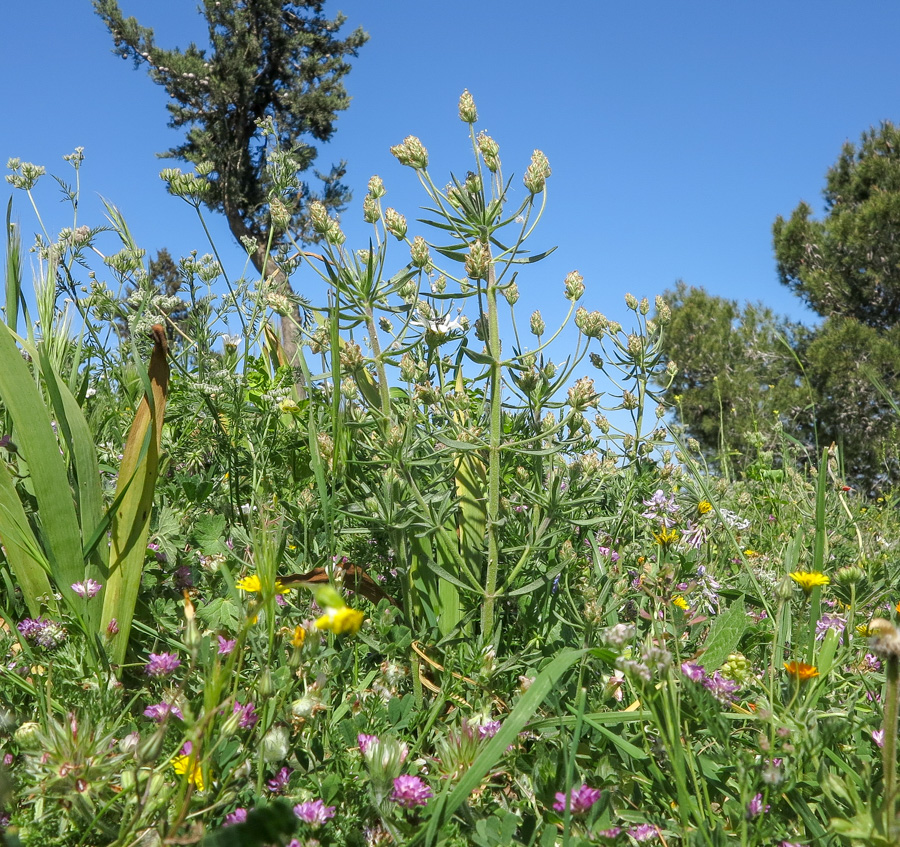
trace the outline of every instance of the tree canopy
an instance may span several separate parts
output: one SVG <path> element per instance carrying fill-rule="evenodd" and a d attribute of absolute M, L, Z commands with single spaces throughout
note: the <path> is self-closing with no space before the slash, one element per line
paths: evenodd
<path fill-rule="evenodd" d="M 190 43 L 184 50 L 157 47 L 152 29 L 123 14 L 116 0 L 94 0 L 94 7 L 113 35 L 115 52 L 147 68 L 152 80 L 163 87 L 169 96 L 170 127 L 186 130 L 183 142 L 161 154 L 209 169 L 210 190 L 201 199 L 209 209 L 224 214 L 233 235 L 250 249 L 255 267 L 268 276 L 279 271 L 268 247 L 279 247 L 285 228 L 299 234 L 301 240 L 315 240 L 305 214 L 310 199 L 318 199 L 335 212 L 343 209 L 349 199 L 349 191 L 340 181 L 345 172 L 345 162 L 333 165 L 327 173 L 315 172 L 322 185 L 316 193 L 306 181 L 289 195 L 276 191 L 268 167 L 275 149 L 289 153 L 297 172 L 307 172 L 318 157 L 315 142 L 326 142 L 332 137 L 338 113 L 348 108 L 350 100 L 342 81 L 351 68 L 349 60 L 369 38 L 359 27 L 343 40 L 336 35 L 347 19 L 339 14 L 331 20 L 323 15 L 324 0 L 202 0 L 200 9 L 208 24 L 209 48 Z M 287 224 L 271 231 L 268 206 L 275 198 Z"/>
<path fill-rule="evenodd" d="M 824 319 L 820 324 L 808 328 L 778 317 L 765 307 L 739 304 L 681 284 L 669 294 L 672 310 L 665 351 L 681 369 L 666 398 L 677 403 L 686 429 L 711 455 L 724 448 L 741 458 L 748 447 L 748 433 L 755 444 L 771 443 L 774 435 L 782 431 L 809 449 L 834 442 L 840 446 L 848 479 L 869 490 L 900 481 L 897 413 L 875 383 L 900 398 L 900 129 L 886 122 L 863 133 L 859 146 L 848 142 L 826 175 L 824 217 L 815 220 L 810 204 L 800 203 L 788 220 L 778 215 L 772 229 L 779 279 Z"/>

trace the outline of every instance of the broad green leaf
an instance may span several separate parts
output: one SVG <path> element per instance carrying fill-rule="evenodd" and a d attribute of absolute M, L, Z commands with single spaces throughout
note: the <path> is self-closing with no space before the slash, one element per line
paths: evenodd
<path fill-rule="evenodd" d="M 51 426 L 50 416 L 30 370 L 25 362 L 10 330 L 5 325 L 0 332 L 0 396 L 13 421 L 15 440 L 26 462 L 38 508 L 42 539 L 57 590 L 72 593 L 69 585 L 84 579 L 81 537 L 65 462 Z"/>
<path fill-rule="evenodd" d="M 33 533 L 6 464 L 0 460 L 0 539 L 6 548 L 6 556 L 30 613 L 35 618 L 42 614 L 42 604 L 39 598 L 45 598 L 51 612 L 56 615 L 57 607 L 47 573 L 49 566 Z"/>
<path fill-rule="evenodd" d="M 110 640 L 111 661 L 120 667 L 123 663 L 134 613 L 146 549 L 152 505 L 158 469 L 161 433 L 168 389 L 169 371 L 165 333 L 161 326 L 154 326 L 154 346 L 147 375 L 153 397 L 145 395 L 138 407 L 124 450 L 118 481 L 117 493 L 127 488 L 112 520 L 110 566 L 101 624 L 104 630 L 114 618 L 119 630 Z"/>
<path fill-rule="evenodd" d="M 741 596 L 732 602 L 728 609 L 721 613 L 713 623 L 705 643 L 705 648 L 700 661 L 707 673 L 711 673 L 720 668 L 730 654 L 736 650 L 747 624 L 747 617 L 744 606 L 744 598 Z"/>

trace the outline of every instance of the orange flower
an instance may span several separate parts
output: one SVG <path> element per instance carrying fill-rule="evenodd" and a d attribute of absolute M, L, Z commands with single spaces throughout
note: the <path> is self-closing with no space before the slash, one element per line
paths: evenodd
<path fill-rule="evenodd" d="M 790 676 L 794 677 L 800 682 L 819 676 L 819 672 L 815 666 L 800 662 L 793 661 L 789 663 L 784 663 L 784 667 Z"/>

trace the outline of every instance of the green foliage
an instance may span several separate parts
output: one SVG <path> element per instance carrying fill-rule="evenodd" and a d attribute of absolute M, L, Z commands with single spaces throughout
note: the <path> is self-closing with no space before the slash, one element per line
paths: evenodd
<path fill-rule="evenodd" d="M 811 219 L 812 208 L 802 202 L 786 222 L 780 215 L 773 226 L 776 257 L 780 279 L 820 315 L 852 318 L 878 330 L 888 330 L 900 321 L 900 249 L 894 235 L 900 223 L 900 130 L 888 121 L 864 133 L 858 147 L 847 141 L 837 162 L 827 173 L 824 194 L 826 215 L 822 220 Z"/>
<path fill-rule="evenodd" d="M 324 205 L 309 210 L 325 242 L 314 266 L 330 284 L 298 355 L 305 391 L 297 391 L 270 322 L 280 303 L 266 277 L 234 283 L 213 258 L 190 255 L 177 263 L 191 312 L 181 326 L 185 342 L 171 352 L 172 386 L 162 398 L 159 344 L 148 376 L 142 361 L 150 346 L 139 327 L 156 316 L 142 305 L 130 318 L 135 353 L 111 342 L 118 298 L 100 282 L 81 290 L 81 262 L 107 236 L 100 227 L 51 243 L 59 290 L 38 273 L 42 334 L 21 338 L 0 327 L 0 421 L 0 706 L 0 803 L 6 842 L 37 847 L 150 843 L 303 843 L 365 845 L 622 845 L 663 839 L 671 845 L 881 844 L 895 837 L 896 673 L 897 497 L 868 500 L 845 489 L 840 448 L 816 451 L 802 471 L 780 447 L 774 422 L 770 446 L 750 438 L 743 479 L 704 474 L 690 445 L 671 445 L 652 405 L 673 377 L 664 357 L 666 333 L 689 313 L 626 295 L 630 327 L 579 306 L 586 284 L 575 271 L 559 283 L 578 332 L 575 348 L 554 363 L 544 320 L 531 315 L 532 341 L 515 325 L 516 277 L 541 257 L 527 243 L 546 201 L 549 164 L 539 152 L 525 170 L 526 200 L 510 209 L 496 143 L 470 130 L 476 170 L 438 190 L 422 143 L 410 136 L 392 152 L 415 171 L 429 197 L 432 241 L 411 232 L 399 211 L 380 208 L 381 180 L 372 179 L 362 210 L 375 229 L 366 250 L 351 251 Z M 678 294 L 708 337 L 737 355 L 764 339 L 774 352 L 780 324 L 764 310 L 715 301 L 682 288 Z M 78 568 L 97 567 L 107 596 L 72 598 L 48 552 L 59 542 L 54 517 L 73 533 Z M 123 289 L 144 279 L 143 257 L 117 209 L 108 206 L 111 227 L 127 253 L 106 266 Z M 129 594 L 134 613 L 130 631 L 114 642 L 89 625 L 114 593 Z M 786 398 L 796 375 L 789 356 L 728 377 L 732 405 L 760 374 L 774 373 Z M 28 583 L 42 561 L 63 602 L 32 608 L 41 588 Z M 72 338 L 56 299 L 66 293 L 84 322 L 83 343 Z M 618 386 L 603 397 L 577 369 L 587 361 Z M 765 392 L 741 406 L 760 431 L 770 412 Z M 459 114 L 473 125 L 475 103 L 464 93 Z M 243 335 L 219 339 L 218 327 L 241 324 Z M 102 670 L 103 660 L 121 662 L 119 679 Z M 102 569 L 126 570 L 127 590 Z"/>
<path fill-rule="evenodd" d="M 169 150 L 167 155 L 206 168 L 210 176 L 202 203 L 224 215 L 235 238 L 250 237 L 257 250 L 251 255 L 258 269 L 263 269 L 269 247 L 278 246 L 283 229 L 304 229 L 308 202 L 316 196 L 306 184 L 283 196 L 269 166 L 278 163 L 303 173 L 312 167 L 318 153 L 311 141 L 326 142 L 332 137 L 336 115 L 350 104 L 341 79 L 351 70 L 347 57 L 355 56 L 368 37 L 360 28 L 342 40 L 335 35 L 346 18 L 340 15 L 330 20 L 322 15 L 323 0 L 308 0 L 298 3 L 275 0 L 204 0 L 201 10 L 209 26 L 209 48 L 191 44 L 185 49 L 164 49 L 156 45 L 152 29 L 140 25 L 134 17 L 125 18 L 116 0 L 96 0 L 94 7 L 114 37 L 115 52 L 133 59 L 136 67 L 146 65 L 152 80 L 167 90 L 172 128 L 188 130 L 185 142 Z M 325 178 L 321 201 L 331 208 L 341 209 L 350 195 L 340 181 L 346 167 L 341 162 Z M 290 222 L 273 230 L 269 217 L 269 204 L 277 198 Z M 278 151 L 290 157 L 281 163 Z"/>
<path fill-rule="evenodd" d="M 777 316 L 761 304 L 744 303 L 709 295 L 703 288 L 690 287 L 680 281 L 675 288 L 662 295 L 672 316 L 663 338 L 666 355 L 676 363 L 677 371 L 666 391 L 666 400 L 674 405 L 688 435 L 696 439 L 708 457 L 719 456 L 726 466 L 745 471 L 755 455 L 754 446 L 770 450 L 780 449 L 782 428 L 805 445 L 814 438 L 812 401 L 796 351 L 807 344 L 808 329 Z"/>

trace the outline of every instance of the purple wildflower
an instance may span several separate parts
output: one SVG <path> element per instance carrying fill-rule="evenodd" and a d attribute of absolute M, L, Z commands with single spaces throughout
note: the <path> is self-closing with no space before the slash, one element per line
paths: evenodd
<path fill-rule="evenodd" d="M 90 578 L 82 582 L 77 582 L 71 585 L 71 589 L 77 594 L 82 597 L 89 599 L 95 596 L 101 589 L 103 585 Z"/>
<path fill-rule="evenodd" d="M 873 740 L 879 748 L 883 748 L 884 742 L 884 737 L 885 733 L 884 729 L 872 731 L 871 735 Z"/>
<path fill-rule="evenodd" d="M 617 562 L 620 557 L 618 552 L 606 546 L 598 546 L 597 551 L 599 555 L 608 558 L 613 563 Z"/>
<path fill-rule="evenodd" d="M 682 673 L 689 679 L 694 682 L 703 682 L 706 677 L 704 669 L 701 665 L 691 662 L 684 662 L 681 666 Z"/>
<path fill-rule="evenodd" d="M 112 637 L 119 633 L 119 629 L 118 624 L 116 618 L 111 618 L 107 626 L 106 631 L 108 637 Z"/>
<path fill-rule="evenodd" d="M 276 776 L 268 780 L 266 784 L 269 791 L 276 794 L 281 794 L 286 792 L 292 771 L 287 767 L 282 767 Z"/>
<path fill-rule="evenodd" d="M 162 702 L 147 707 L 144 711 L 143 715 L 159 723 L 163 721 L 169 713 L 183 721 L 183 714 L 178 707 L 164 702 Z"/>
<path fill-rule="evenodd" d="M 630 828 L 627 834 L 639 842 L 647 841 L 657 836 L 657 831 L 655 827 L 649 824 L 644 824 Z"/>
<path fill-rule="evenodd" d="M 879 659 L 873 654 L 867 652 L 861 662 L 860 669 L 864 671 L 877 671 L 881 669 L 882 665 Z"/>
<path fill-rule="evenodd" d="M 592 805 L 598 801 L 601 795 L 601 790 L 582 784 L 580 787 L 573 789 L 569 792 L 569 806 L 572 814 L 584 814 L 590 809 Z M 567 794 L 561 792 L 556 792 L 556 802 L 553 807 L 555 811 L 562 813 L 565 811 Z"/>
<path fill-rule="evenodd" d="M 236 645 L 236 639 L 227 639 L 220 635 L 217 636 L 218 642 L 218 655 L 228 655 L 233 651 Z"/>
<path fill-rule="evenodd" d="M 255 726 L 259 719 L 253 703 L 249 702 L 243 706 L 236 701 L 233 708 L 235 714 L 240 713 L 238 726 L 243 729 L 251 729 Z"/>
<path fill-rule="evenodd" d="M 771 807 L 769 804 L 762 804 L 762 793 L 757 793 L 747 805 L 746 816 L 748 820 L 756 817 L 769 811 Z"/>
<path fill-rule="evenodd" d="M 709 535 L 709 529 L 704 525 L 695 523 L 688 520 L 682 532 L 682 541 L 687 547 L 695 550 L 700 548 L 707 539 Z"/>
<path fill-rule="evenodd" d="M 246 822 L 247 818 L 247 810 L 243 808 L 237 808 L 226 816 L 222 826 L 228 826 Z"/>
<path fill-rule="evenodd" d="M 480 739 L 488 739 L 494 737 L 501 727 L 501 722 L 497 721 L 489 721 L 477 728 L 478 734 Z"/>
<path fill-rule="evenodd" d="M 364 756 L 366 755 L 367 751 L 372 744 L 379 743 L 378 735 L 359 734 L 357 737 L 358 744 L 360 749 L 360 753 Z"/>
<path fill-rule="evenodd" d="M 614 826 L 605 830 L 602 830 L 597 833 L 598 837 L 608 839 L 616 839 L 621 833 L 623 831 L 621 827 Z"/>
<path fill-rule="evenodd" d="M 27 618 L 21 621 L 17 626 L 18 630 L 27 641 L 34 641 L 39 633 L 50 623 L 42 617 L 35 619 Z"/>
<path fill-rule="evenodd" d="M 325 806 L 321 799 L 296 804 L 293 808 L 295 815 L 304 822 L 315 828 L 321 825 L 334 816 L 336 806 Z"/>
<path fill-rule="evenodd" d="M 162 677 L 170 674 L 182 664 L 176 654 L 170 653 L 164 653 L 156 654 L 150 653 L 148 662 L 145 667 L 145 671 L 148 676 L 155 677 Z"/>
<path fill-rule="evenodd" d="M 675 521 L 671 516 L 679 510 L 679 506 L 675 502 L 674 495 L 666 496 L 662 490 L 658 489 L 650 499 L 646 499 L 642 501 L 644 505 L 649 508 L 640 516 L 653 520 L 659 519 L 666 528 L 674 527 Z"/>
<path fill-rule="evenodd" d="M 166 554 L 160 550 L 160 545 L 154 542 L 147 543 L 147 549 L 154 554 L 154 556 L 158 562 L 166 562 L 167 558 Z"/>
<path fill-rule="evenodd" d="M 190 567 L 186 565 L 181 565 L 174 571 L 173 580 L 175 588 L 179 590 L 184 590 L 194 587 L 194 582 Z"/>
<path fill-rule="evenodd" d="M 823 614 L 816 624 L 816 640 L 823 640 L 829 629 L 834 629 L 839 637 L 839 643 L 842 645 L 844 641 L 844 633 L 846 625 L 846 621 L 843 617 L 836 615 Z"/>
<path fill-rule="evenodd" d="M 727 703 L 735 700 L 735 693 L 740 687 L 736 681 L 725 678 L 718 670 L 711 677 L 707 677 L 702 684 L 711 692 L 716 699 L 723 703 Z"/>
<path fill-rule="evenodd" d="M 40 617 L 36 619 L 26 619 L 19 623 L 17 628 L 26 640 L 48 649 L 52 649 L 60 645 L 66 639 L 66 631 L 59 623 Z"/>
<path fill-rule="evenodd" d="M 432 795 L 430 787 L 418 776 L 403 775 L 394 779 L 394 787 L 390 798 L 403 808 L 411 809 L 417 806 L 424 806 Z"/>

